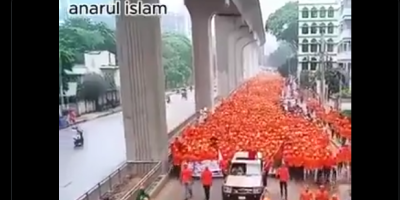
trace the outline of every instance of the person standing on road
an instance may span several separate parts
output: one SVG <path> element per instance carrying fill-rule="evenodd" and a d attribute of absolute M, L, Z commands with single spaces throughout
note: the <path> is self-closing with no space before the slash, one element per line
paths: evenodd
<path fill-rule="evenodd" d="M 301 192 L 300 196 L 300 200 L 313 200 L 313 193 L 310 191 L 308 186 L 306 186 L 304 190 Z"/>
<path fill-rule="evenodd" d="M 185 194 L 185 200 L 192 198 L 193 194 L 192 187 L 193 182 L 192 181 L 193 178 L 192 177 L 193 174 L 191 169 L 189 168 L 187 164 L 184 164 L 183 167 L 181 174 L 181 179 L 183 186 L 184 184 Z"/>
<path fill-rule="evenodd" d="M 329 194 L 324 185 L 320 185 L 319 189 L 316 193 L 315 196 L 315 200 L 329 200 Z"/>
<path fill-rule="evenodd" d="M 264 187 L 267 187 L 267 181 L 270 169 L 271 169 L 272 164 L 273 163 L 267 160 L 265 160 L 265 163 L 263 167 L 263 183 Z"/>
<path fill-rule="evenodd" d="M 204 190 L 205 198 L 205 200 L 209 200 L 210 198 L 210 188 L 212 185 L 212 173 L 207 166 L 206 166 L 201 175 L 201 179 Z"/>
<path fill-rule="evenodd" d="M 279 167 L 277 171 L 277 175 L 279 179 L 280 188 L 280 192 L 281 198 L 287 200 L 288 195 L 288 191 L 287 190 L 289 178 L 290 178 L 289 171 L 285 163 L 282 163 L 281 167 Z"/>

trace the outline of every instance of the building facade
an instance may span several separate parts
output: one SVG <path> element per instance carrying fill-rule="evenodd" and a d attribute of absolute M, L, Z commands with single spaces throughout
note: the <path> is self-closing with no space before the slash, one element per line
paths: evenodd
<path fill-rule="evenodd" d="M 339 30 L 339 6 L 336 0 L 299 0 L 299 37 L 298 39 L 299 43 L 297 55 L 298 55 L 298 67 L 297 74 L 299 78 L 301 71 L 315 71 L 320 67 L 322 62 L 326 62 L 328 67 L 335 67 L 337 62 L 337 50 Z"/>
<path fill-rule="evenodd" d="M 161 26 L 162 32 L 171 32 L 183 34 L 187 36 L 189 35 L 188 29 L 189 29 L 187 21 L 190 21 L 190 17 L 189 19 L 187 18 L 189 17 L 182 13 L 173 13 L 171 12 L 166 15 L 163 15 L 161 18 Z"/>
<path fill-rule="evenodd" d="M 349 79 L 348 84 L 349 82 L 349 87 L 351 90 L 351 69 L 352 65 L 351 58 L 351 0 L 341 0 L 340 2 L 339 17 L 339 30 L 338 49 L 338 53 L 337 57 L 338 65 L 342 70 L 346 72 Z"/>

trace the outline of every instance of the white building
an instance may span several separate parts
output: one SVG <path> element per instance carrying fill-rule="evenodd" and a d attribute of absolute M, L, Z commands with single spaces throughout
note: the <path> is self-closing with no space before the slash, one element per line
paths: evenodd
<path fill-rule="evenodd" d="M 319 65 L 319 61 L 322 59 L 326 61 L 330 61 L 331 65 L 335 67 L 337 60 L 337 46 L 339 30 L 339 20 L 338 22 L 339 14 L 339 6 L 336 0 L 299 0 L 299 30 L 298 67 L 297 74 L 299 78 L 302 70 L 316 71 Z"/>
<path fill-rule="evenodd" d="M 348 73 L 349 81 L 349 86 L 351 90 L 351 0 L 341 0 L 340 2 L 339 17 L 339 30 L 338 53 L 337 58 L 338 62 L 338 66 L 342 69 Z"/>

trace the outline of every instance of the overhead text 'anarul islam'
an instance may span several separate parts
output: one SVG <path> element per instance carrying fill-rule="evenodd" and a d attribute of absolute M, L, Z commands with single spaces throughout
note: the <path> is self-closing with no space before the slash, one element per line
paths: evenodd
<path fill-rule="evenodd" d="M 122 15 L 122 14 L 130 16 L 147 16 L 162 15 L 166 15 L 168 11 L 167 6 L 164 4 L 144 3 L 140 1 L 133 3 L 129 1 L 125 1 L 124 4 L 119 1 L 115 1 L 114 3 L 106 4 L 70 4 L 68 12 L 72 15 L 84 15 L 88 16 L 93 15 Z"/>

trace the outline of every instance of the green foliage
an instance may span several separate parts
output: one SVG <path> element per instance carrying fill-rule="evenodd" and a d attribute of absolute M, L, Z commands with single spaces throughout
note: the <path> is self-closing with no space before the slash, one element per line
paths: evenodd
<path fill-rule="evenodd" d="M 302 70 L 300 73 L 300 77 L 299 81 L 300 83 L 300 87 L 306 89 L 315 89 L 316 85 L 316 76 L 313 72 L 306 70 Z"/>
<path fill-rule="evenodd" d="M 96 106 L 98 106 L 98 101 L 99 97 L 105 94 L 107 88 L 107 84 L 103 77 L 101 75 L 94 73 L 89 73 L 84 76 L 82 80 L 78 85 L 78 96 L 83 99 L 86 100 L 90 101 L 94 101 L 96 102 Z"/>
<path fill-rule="evenodd" d="M 71 70 L 74 64 L 79 63 L 83 63 L 83 56 L 85 51 L 97 50 L 106 50 L 116 54 L 116 48 L 114 31 L 109 28 L 103 23 L 94 23 L 88 18 L 73 17 L 75 18 L 69 18 L 64 24 L 59 26 L 59 68 L 63 82 L 64 90 L 65 92 L 68 88 L 67 87 L 68 77 L 65 73 L 66 70 Z"/>
<path fill-rule="evenodd" d="M 106 50 L 116 54 L 116 43 L 114 31 L 108 27 L 105 23 L 99 22 L 94 22 L 88 18 L 76 17 L 72 18 L 69 18 L 64 24 L 59 26 L 59 54 L 60 72 L 63 80 L 64 92 L 68 89 L 67 87 L 68 77 L 65 73 L 66 70 L 71 70 L 74 64 L 80 63 L 84 62 L 83 56 L 86 51 L 96 50 L 97 51 Z M 189 81 L 192 74 L 192 48 L 191 41 L 183 35 L 174 33 L 165 33 L 162 38 L 163 44 L 162 48 L 163 52 L 163 64 L 166 77 L 166 86 L 169 88 L 174 88 L 186 85 Z M 99 77 L 93 79 L 91 74 L 90 77 L 90 81 L 87 80 L 82 84 L 80 89 L 82 98 L 96 100 L 103 90 L 103 86 L 95 87 L 93 83 L 100 82 L 104 82 L 104 80 L 100 81 Z M 91 92 L 88 88 L 95 88 L 95 90 Z M 109 83 L 109 85 L 115 85 L 115 83 Z M 111 87 L 115 86 L 107 86 Z"/>
<path fill-rule="evenodd" d="M 269 16 L 266 22 L 266 27 L 267 31 L 274 35 L 279 40 L 284 40 L 288 42 L 297 44 L 298 38 L 298 2 L 288 2 Z"/>
<path fill-rule="evenodd" d="M 345 76 L 341 71 L 334 69 L 329 69 L 325 71 L 325 79 L 326 83 L 328 86 L 328 95 L 332 95 L 340 92 L 340 84 L 344 85 L 346 81 L 345 82 L 346 77 Z"/>
<path fill-rule="evenodd" d="M 278 67 L 278 72 L 284 77 L 288 77 L 289 74 L 294 75 L 297 73 L 297 64 L 298 62 L 296 57 L 293 57 L 289 59 L 285 61 L 286 62 L 279 66 Z"/>
<path fill-rule="evenodd" d="M 343 110 L 341 113 L 345 116 L 351 118 L 351 110 Z"/>
<path fill-rule="evenodd" d="M 164 33 L 162 39 L 163 43 L 162 47 L 163 53 L 163 62 L 164 70 L 166 78 L 165 79 L 166 83 L 165 84 L 167 88 L 175 88 L 183 86 L 187 84 L 192 74 L 192 46 L 190 40 L 185 36 L 180 34 L 172 33 Z"/>

